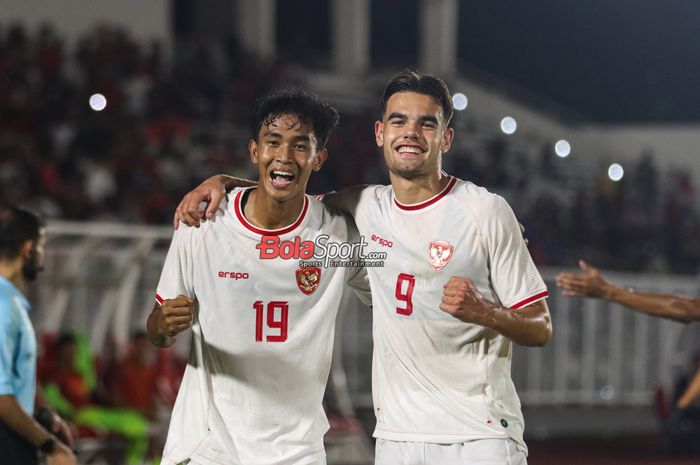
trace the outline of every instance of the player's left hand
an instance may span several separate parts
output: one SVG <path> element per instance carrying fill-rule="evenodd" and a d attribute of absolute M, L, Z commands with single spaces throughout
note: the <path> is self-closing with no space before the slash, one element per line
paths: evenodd
<path fill-rule="evenodd" d="M 452 316 L 465 322 L 477 324 L 485 326 L 491 312 L 493 304 L 487 300 L 480 294 L 471 280 L 464 278 L 454 276 L 444 285 L 442 301 L 439 308 Z"/>

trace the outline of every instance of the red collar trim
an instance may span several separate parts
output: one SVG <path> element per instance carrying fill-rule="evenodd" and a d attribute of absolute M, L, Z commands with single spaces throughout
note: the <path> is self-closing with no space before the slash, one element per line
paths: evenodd
<path fill-rule="evenodd" d="M 449 193 L 456 183 L 457 179 L 453 176 L 452 176 L 446 187 L 439 193 L 427 200 L 423 202 L 415 204 L 401 204 L 394 196 L 394 202 L 397 207 L 403 210 L 409 211 L 413 211 L 425 208 L 435 203 L 445 196 Z"/>
<path fill-rule="evenodd" d="M 246 191 L 241 189 L 236 196 L 234 203 L 235 214 L 242 225 L 254 233 L 266 236 L 279 236 L 290 232 L 297 228 L 302 222 L 307 212 L 309 204 L 308 197 L 304 195 L 304 204 L 301 212 L 297 219 L 290 225 L 281 229 L 270 230 L 258 228 L 249 222 L 242 213 L 242 194 Z"/>

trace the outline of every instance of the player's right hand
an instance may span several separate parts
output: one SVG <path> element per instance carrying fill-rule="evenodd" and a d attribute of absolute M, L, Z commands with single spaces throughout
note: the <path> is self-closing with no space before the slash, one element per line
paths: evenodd
<path fill-rule="evenodd" d="M 174 229 L 177 229 L 181 221 L 189 226 L 199 227 L 201 221 L 205 221 L 213 218 L 221 202 L 226 196 L 225 182 L 222 175 L 216 175 L 207 179 L 194 189 L 185 195 L 179 204 L 174 215 L 173 222 Z M 206 209 L 202 214 L 199 207 L 203 201 L 207 204 Z"/>
<path fill-rule="evenodd" d="M 46 461 L 47 465 L 77 465 L 77 460 L 71 449 L 61 442 L 60 441 L 56 441 L 53 452 L 46 456 Z"/>
<path fill-rule="evenodd" d="M 190 327 L 196 301 L 184 295 L 181 295 L 173 299 L 166 299 L 158 306 L 154 309 L 156 329 L 159 336 L 174 336 Z"/>
<path fill-rule="evenodd" d="M 603 296 L 609 284 L 607 283 L 598 269 L 588 264 L 584 260 L 579 260 L 579 266 L 585 274 L 565 273 L 560 273 L 556 278 L 556 283 L 558 287 L 562 289 L 565 296 L 574 296 L 599 298 Z"/>

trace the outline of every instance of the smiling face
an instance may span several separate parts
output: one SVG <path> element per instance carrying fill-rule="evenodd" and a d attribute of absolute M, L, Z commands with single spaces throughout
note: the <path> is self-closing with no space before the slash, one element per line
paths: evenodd
<path fill-rule="evenodd" d="M 386 164 L 391 173 L 406 179 L 411 179 L 436 173 L 441 169 L 441 154 L 449 150 L 453 136 L 453 130 L 447 126 L 441 105 L 431 96 L 414 92 L 397 92 L 388 99 L 382 121 L 375 122 L 375 134 L 377 146 L 382 147 Z"/>
<path fill-rule="evenodd" d="M 284 113 L 275 118 L 267 124 L 261 126 L 257 140 L 249 141 L 249 150 L 252 162 L 258 165 L 259 173 L 259 186 L 269 197 L 278 202 L 284 202 L 301 197 L 305 194 L 307 183 L 312 171 L 318 171 L 326 160 L 327 154 L 326 149 L 317 150 L 318 142 L 312 126 L 300 119 L 297 115 Z"/>

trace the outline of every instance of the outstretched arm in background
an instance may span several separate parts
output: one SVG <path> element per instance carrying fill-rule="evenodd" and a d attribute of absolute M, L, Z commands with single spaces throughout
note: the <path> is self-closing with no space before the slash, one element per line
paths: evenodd
<path fill-rule="evenodd" d="M 640 312 L 655 316 L 667 318 L 682 322 L 700 320 L 700 299 L 693 299 L 679 296 L 637 292 L 633 290 L 618 287 L 607 282 L 599 270 L 589 265 L 581 259 L 579 265 L 584 274 L 560 273 L 556 279 L 557 286 L 564 290 L 564 295 L 599 298 L 618 303 Z"/>

